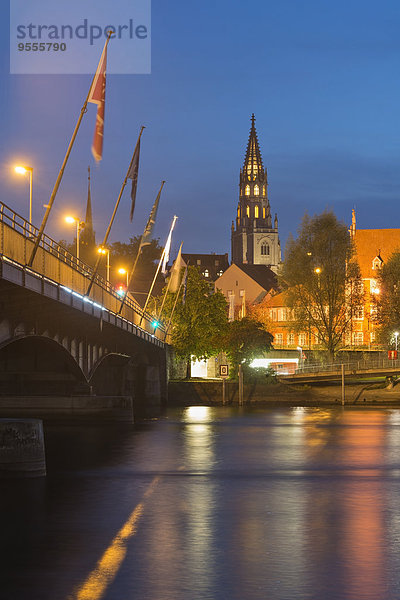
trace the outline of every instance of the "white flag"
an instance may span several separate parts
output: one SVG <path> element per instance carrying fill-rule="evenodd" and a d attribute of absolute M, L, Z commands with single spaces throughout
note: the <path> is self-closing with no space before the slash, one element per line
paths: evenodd
<path fill-rule="evenodd" d="M 175 224 L 176 221 L 178 217 L 174 216 L 170 231 L 167 239 L 164 251 L 164 255 L 162 264 L 161 271 L 164 276 L 166 275 L 167 265 L 168 264 L 171 245 L 172 239 L 172 234 Z"/>
<path fill-rule="evenodd" d="M 184 262 L 181 255 L 182 246 L 182 242 L 176 259 L 172 268 L 171 273 L 169 287 L 169 291 L 173 293 L 177 292 L 179 288 L 181 276 L 182 267 L 184 266 Z"/>

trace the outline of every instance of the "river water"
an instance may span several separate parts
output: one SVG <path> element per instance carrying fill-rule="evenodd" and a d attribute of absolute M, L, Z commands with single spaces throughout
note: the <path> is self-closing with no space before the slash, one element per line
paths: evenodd
<path fill-rule="evenodd" d="M 54 426 L 46 429 L 48 475 L 46 479 L 1 482 L 1 573 L 0 600 L 303 600 L 394 600 L 400 598 L 400 409 L 318 409 L 314 408 L 268 409 L 190 407 L 172 410 L 158 419 L 126 428 Z"/>

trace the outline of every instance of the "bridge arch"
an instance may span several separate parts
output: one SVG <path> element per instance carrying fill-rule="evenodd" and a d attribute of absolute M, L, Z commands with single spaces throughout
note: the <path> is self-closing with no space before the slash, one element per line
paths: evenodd
<path fill-rule="evenodd" d="M 48 337 L 36 335 L 23 335 L 3 341 L 0 345 L 0 395 L 52 395 L 59 396 L 83 393 L 88 393 L 89 387 L 85 375 L 77 363 L 65 347 L 57 341 Z"/>

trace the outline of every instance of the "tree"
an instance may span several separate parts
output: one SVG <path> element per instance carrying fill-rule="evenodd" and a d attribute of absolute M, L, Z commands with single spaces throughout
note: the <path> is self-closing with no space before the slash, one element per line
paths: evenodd
<path fill-rule="evenodd" d="M 302 220 L 297 239 L 289 239 L 285 254 L 285 259 L 280 276 L 280 283 L 287 291 L 288 306 L 292 308 L 295 328 L 299 331 L 314 331 L 318 336 L 320 343 L 328 352 L 331 359 L 342 345 L 344 336 L 352 333 L 352 321 L 356 312 L 362 309 L 363 303 L 362 283 L 359 266 L 355 259 L 355 250 L 345 224 L 338 221 L 333 212 L 325 212 L 312 218 L 307 215 Z"/>
<path fill-rule="evenodd" d="M 137 301 L 143 306 L 156 271 L 157 265 L 162 253 L 162 249 L 157 239 L 152 239 L 150 244 L 143 248 L 134 273 L 130 288 Z M 114 269 L 112 268 L 111 280 L 113 284 L 124 283 L 116 273 L 118 268 L 122 267 L 129 272 L 133 265 L 139 248 L 140 236 L 136 236 L 131 238 L 129 243 L 114 242 L 111 246 L 110 253 L 110 262 Z M 155 293 L 160 293 L 164 282 L 163 278 L 160 274 L 156 283 Z"/>
<path fill-rule="evenodd" d="M 197 267 L 189 266 L 187 275 L 186 290 L 182 288 L 172 318 L 172 343 L 178 356 L 187 360 L 187 377 L 190 377 L 191 356 L 199 360 L 208 358 L 213 355 L 218 354 L 222 349 L 222 338 L 227 325 L 227 304 L 224 296 L 220 291 L 214 292 L 213 288 L 202 277 Z M 165 304 L 162 317 L 165 324 L 169 320 L 177 294 L 169 294 Z"/>
<path fill-rule="evenodd" d="M 377 311 L 375 320 L 378 325 L 378 334 L 381 341 L 389 345 L 394 342 L 394 331 L 400 331 L 400 250 L 393 253 L 387 262 L 383 264 L 378 277 L 378 281 L 379 295 L 375 296 L 375 304 Z"/>
<path fill-rule="evenodd" d="M 274 336 L 265 330 L 263 323 L 248 317 L 246 317 L 240 320 L 236 320 L 229 323 L 226 332 L 223 342 L 224 349 L 232 365 L 232 370 L 235 375 L 238 369 L 238 365 L 242 364 L 245 368 L 249 366 L 251 361 L 262 353 L 271 349 Z"/>

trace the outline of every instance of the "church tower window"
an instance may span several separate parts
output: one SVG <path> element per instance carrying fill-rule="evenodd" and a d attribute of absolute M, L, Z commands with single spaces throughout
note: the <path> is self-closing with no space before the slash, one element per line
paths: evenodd
<path fill-rule="evenodd" d="M 263 207 L 263 219 L 265 219 L 266 213 L 265 207 Z"/>
<path fill-rule="evenodd" d="M 255 218 L 259 218 L 259 208 L 257 204 L 255 207 Z"/>
<path fill-rule="evenodd" d="M 261 255 L 263 256 L 267 256 L 270 254 L 270 250 L 269 245 L 265 242 L 263 242 L 261 246 Z"/>
<path fill-rule="evenodd" d="M 247 217 L 250 217 L 250 208 L 248 204 L 246 207 L 246 213 Z"/>
<path fill-rule="evenodd" d="M 267 186 L 263 185 L 263 196 L 267 195 L 266 194 L 266 187 Z"/>
<path fill-rule="evenodd" d="M 259 196 L 259 186 L 256 184 L 254 187 L 254 194 L 255 196 Z"/>
<path fill-rule="evenodd" d="M 246 185 L 245 190 L 245 195 L 248 196 L 250 195 L 250 186 L 248 185 Z"/>

